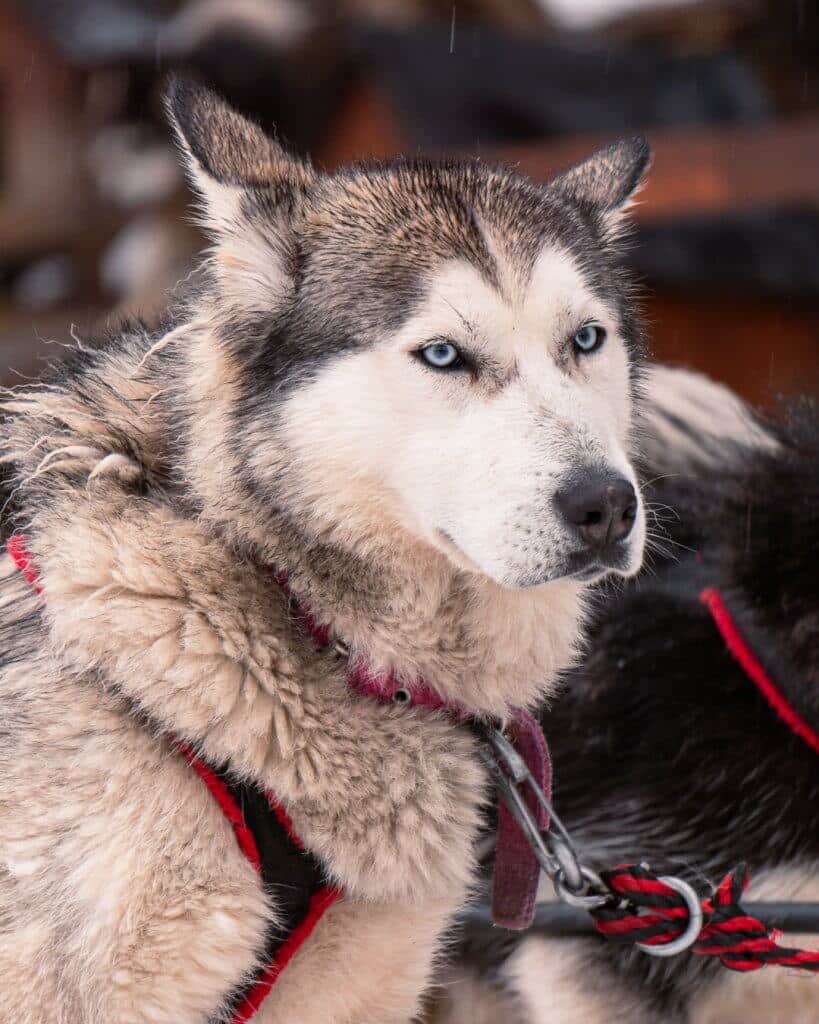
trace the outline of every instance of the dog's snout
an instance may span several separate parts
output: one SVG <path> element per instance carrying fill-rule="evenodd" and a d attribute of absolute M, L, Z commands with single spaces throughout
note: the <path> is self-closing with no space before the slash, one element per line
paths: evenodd
<path fill-rule="evenodd" d="M 566 522 L 575 528 L 585 543 L 591 548 L 599 550 L 625 539 L 632 530 L 637 515 L 637 497 L 632 484 L 623 478 L 597 476 L 593 478 L 586 478 L 559 492 L 555 498 L 558 509 Z"/>

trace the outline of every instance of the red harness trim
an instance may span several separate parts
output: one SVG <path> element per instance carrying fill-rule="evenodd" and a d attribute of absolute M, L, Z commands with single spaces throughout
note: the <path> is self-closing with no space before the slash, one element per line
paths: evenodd
<path fill-rule="evenodd" d="M 306 915 L 280 948 L 277 955 L 267 966 L 252 989 L 235 1012 L 229 1024 L 245 1024 L 253 1017 L 287 965 L 308 938 L 323 915 L 341 895 L 341 891 L 335 888 L 325 887 L 315 892 L 311 898 L 309 909 Z"/>
<path fill-rule="evenodd" d="M 223 781 L 210 767 L 198 757 L 190 746 L 180 739 L 174 739 L 174 745 L 200 777 L 205 784 L 224 815 L 230 823 L 241 851 L 257 872 L 261 873 L 261 858 L 252 831 L 248 828 L 240 807 Z M 271 800 L 271 808 L 276 810 L 275 804 Z"/>
<path fill-rule="evenodd" d="M 260 974 L 254 985 L 234 1011 L 229 1024 L 245 1024 L 255 1015 L 285 968 L 311 934 L 323 915 L 342 895 L 341 890 L 326 885 L 312 894 L 307 913 Z M 207 764 L 200 760 L 189 745 L 177 739 L 175 745 L 201 778 L 231 824 L 240 849 L 257 872 L 261 872 L 261 861 L 253 834 L 246 824 L 241 809 L 224 783 Z M 305 849 L 293 827 L 290 817 L 270 792 L 265 791 L 268 803 L 295 846 L 300 850 Z"/>
<path fill-rule="evenodd" d="M 228 1024 L 246 1024 L 256 1013 L 287 965 L 311 934 L 323 915 L 342 895 L 341 889 L 325 886 L 312 894 L 308 911 L 260 974 L 253 986 L 233 1013 Z M 198 757 L 189 745 L 180 740 L 174 740 L 175 745 L 205 784 L 232 827 L 240 849 L 257 872 L 261 873 L 261 860 L 252 831 L 247 827 L 241 809 L 222 780 L 210 767 Z M 305 849 L 294 829 L 289 815 L 269 791 L 264 791 L 270 807 L 298 850 Z"/>
<path fill-rule="evenodd" d="M 819 754 L 819 733 L 799 715 L 761 664 L 743 635 L 730 612 L 719 590 L 714 587 L 707 587 L 700 593 L 700 600 L 707 608 L 730 653 L 739 664 L 773 710 L 793 732 Z"/>
<path fill-rule="evenodd" d="M 307 912 L 259 975 L 256 981 L 232 1015 L 228 1024 L 247 1024 L 257 1012 L 285 968 L 309 937 L 324 914 L 343 895 L 340 889 L 325 885 L 312 894 Z M 224 782 L 209 765 L 200 759 L 191 746 L 180 739 L 171 737 L 174 746 L 202 780 L 231 826 L 240 850 L 257 873 L 261 875 L 261 859 L 253 833 L 247 825 L 241 808 Z M 7 549 L 14 562 L 27 581 L 37 593 L 42 593 L 38 572 L 28 550 L 25 535 L 15 534 L 7 541 Z M 271 809 L 297 849 L 303 850 L 304 846 L 295 831 L 290 816 L 269 790 L 264 792 Z"/>

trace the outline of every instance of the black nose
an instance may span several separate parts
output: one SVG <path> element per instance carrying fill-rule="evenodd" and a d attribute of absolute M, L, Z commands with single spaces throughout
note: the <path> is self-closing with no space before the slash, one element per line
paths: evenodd
<path fill-rule="evenodd" d="M 564 519 L 577 529 L 584 542 L 590 547 L 598 549 L 625 539 L 632 529 L 637 514 L 637 498 L 633 486 L 623 478 L 596 476 L 591 478 L 587 477 L 568 488 L 557 493 L 555 502 Z"/>

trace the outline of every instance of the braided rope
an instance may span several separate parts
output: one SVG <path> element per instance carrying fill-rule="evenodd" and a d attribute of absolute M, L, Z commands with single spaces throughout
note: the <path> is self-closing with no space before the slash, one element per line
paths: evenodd
<path fill-rule="evenodd" d="M 749 880 L 745 864 L 728 873 L 712 895 L 701 900 L 705 923 L 692 948 L 698 955 L 717 956 L 724 967 L 741 972 L 756 970 L 767 965 L 793 967 L 819 972 L 819 952 L 779 947 L 774 940 L 776 933 L 770 932 L 761 921 L 747 914 L 739 902 Z M 645 865 L 628 864 L 600 874 L 603 881 L 620 900 L 616 905 L 609 904 L 592 911 L 597 930 L 614 942 L 659 945 L 673 941 L 685 931 L 688 921 L 688 911 L 683 897 L 659 878 Z"/>

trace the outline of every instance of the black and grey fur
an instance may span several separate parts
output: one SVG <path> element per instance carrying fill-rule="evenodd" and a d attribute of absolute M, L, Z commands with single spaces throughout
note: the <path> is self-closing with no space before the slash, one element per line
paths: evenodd
<path fill-rule="evenodd" d="M 646 492 L 653 519 L 654 554 L 647 571 L 615 599 L 609 594 L 599 608 L 584 664 L 569 675 L 562 695 L 541 717 L 554 756 L 556 807 L 590 866 L 600 869 L 646 859 L 653 869 L 686 878 L 702 891 L 742 861 L 751 868 L 750 898 L 819 900 L 819 765 L 816 752 L 780 720 L 730 653 L 699 596 L 705 587 L 717 587 L 752 648 L 798 713 L 815 729 L 819 726 L 819 582 L 814 559 L 819 543 L 819 407 L 812 401 L 793 402 L 778 423 L 745 422 L 746 444 L 721 434 L 720 412 L 732 413 L 737 400 L 694 377 L 687 393 L 700 399 L 697 419 L 686 419 L 679 406 L 653 405 L 655 436 Z M 732 975 L 711 959 L 688 954 L 662 960 L 594 938 L 588 940 L 491 935 L 473 929 L 463 950 L 470 969 L 508 994 L 511 1019 L 529 1023 L 582 1024 L 610 1019 L 669 1024 L 716 1022 L 803 1024 L 819 1019 L 819 984 L 814 977 L 770 967 L 756 975 Z M 648 392 L 665 381 L 656 372 L 647 379 Z M 675 442 L 661 456 L 659 440 Z"/>

